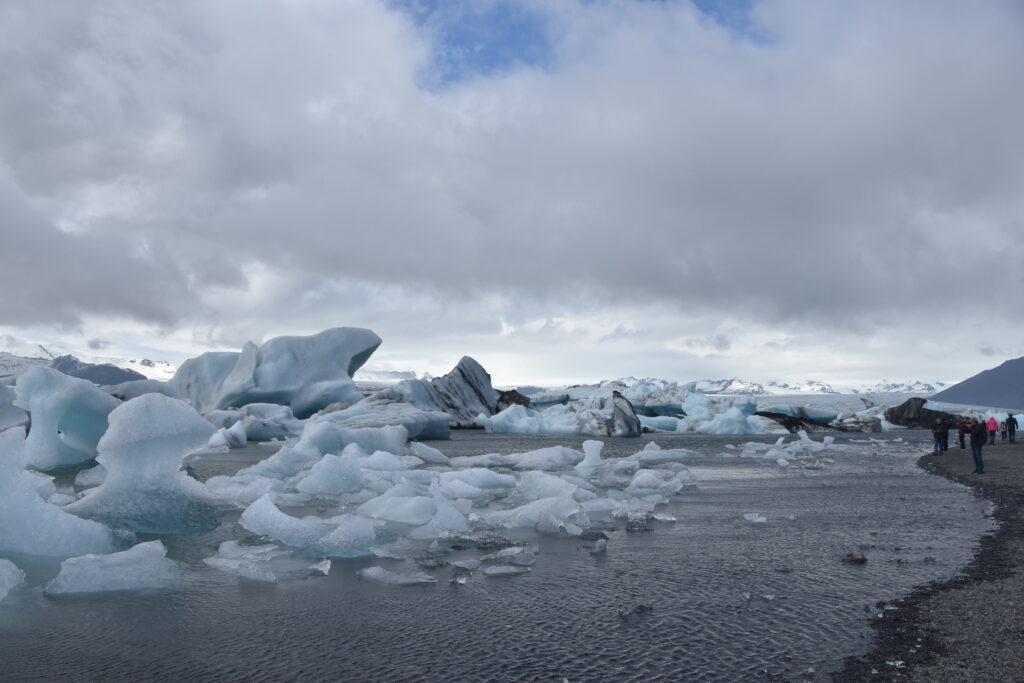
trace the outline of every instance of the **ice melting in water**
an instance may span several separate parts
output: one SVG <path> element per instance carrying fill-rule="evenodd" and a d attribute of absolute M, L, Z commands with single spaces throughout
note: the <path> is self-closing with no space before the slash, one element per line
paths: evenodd
<path fill-rule="evenodd" d="M 0 602 L 6 597 L 10 590 L 19 584 L 24 580 L 25 576 L 24 572 L 11 561 L 4 559 L 0 559 Z"/>
<path fill-rule="evenodd" d="M 110 427 L 99 443 L 99 460 L 108 472 L 102 484 L 84 497 L 66 508 L 71 513 L 100 521 L 114 527 L 147 533 L 169 533 L 207 529 L 216 526 L 211 496 L 205 487 L 180 470 L 184 456 L 207 442 L 215 429 L 186 403 L 156 393 L 144 395 L 123 404 L 110 413 Z"/>
<path fill-rule="evenodd" d="M 44 588 L 47 594 L 60 594 L 123 590 L 158 589 L 171 589 L 180 587 L 184 580 L 183 566 L 165 557 L 167 550 L 159 540 L 139 544 L 125 551 L 104 555 L 88 554 L 63 560 L 59 574 Z"/>
<path fill-rule="evenodd" d="M 428 574 L 422 572 L 410 573 L 399 573 L 388 570 L 381 567 L 368 567 L 357 571 L 357 575 L 364 579 L 380 583 L 391 585 L 415 585 L 434 584 L 438 580 Z"/>
<path fill-rule="evenodd" d="M 21 427 L 0 432 L 0 551 L 34 555 L 61 556 L 109 552 L 114 549 L 114 539 L 110 530 L 101 524 L 69 514 L 63 509 L 48 503 L 40 495 L 39 486 L 47 484 L 52 488 L 52 483 L 23 469 L 26 461 L 24 431 Z"/>

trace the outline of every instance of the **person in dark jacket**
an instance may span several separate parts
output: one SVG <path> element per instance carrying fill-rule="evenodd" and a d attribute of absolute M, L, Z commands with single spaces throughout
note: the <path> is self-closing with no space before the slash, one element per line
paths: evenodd
<path fill-rule="evenodd" d="M 975 420 L 971 420 L 970 433 L 971 446 L 975 467 L 973 474 L 984 474 L 984 465 L 982 457 L 982 449 L 988 439 L 987 427 L 985 423 Z"/>
<path fill-rule="evenodd" d="M 942 452 L 945 453 L 949 448 L 948 441 L 949 443 L 949 435 L 950 423 L 947 418 L 941 418 L 942 429 Z"/>
<path fill-rule="evenodd" d="M 946 431 L 945 426 L 941 418 L 937 418 L 932 430 L 933 436 L 933 450 L 932 455 L 942 455 L 943 432 Z"/>
<path fill-rule="evenodd" d="M 1018 426 L 1018 422 L 1011 412 L 1007 418 L 1006 422 L 1007 432 L 1010 443 L 1014 443 L 1016 430 Z"/>
<path fill-rule="evenodd" d="M 969 425 L 967 420 L 962 419 L 958 421 L 958 434 L 959 446 L 961 450 L 965 450 L 965 437 L 969 429 Z"/>

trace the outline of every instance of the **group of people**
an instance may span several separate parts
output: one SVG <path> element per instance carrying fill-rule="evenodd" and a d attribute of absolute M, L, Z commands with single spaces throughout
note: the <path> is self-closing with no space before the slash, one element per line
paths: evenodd
<path fill-rule="evenodd" d="M 997 421 L 994 416 L 985 421 L 981 421 L 972 418 L 960 420 L 957 425 L 960 450 L 965 448 L 965 437 L 969 436 L 975 467 L 973 474 L 984 474 L 984 463 L 982 457 L 982 446 L 995 444 L 997 432 L 1001 432 L 1001 438 L 1014 444 L 1018 422 L 1011 412 L 1005 421 Z M 940 455 L 948 450 L 948 436 L 951 422 L 945 418 L 937 418 L 932 430 L 934 442 L 933 447 L 933 455 Z"/>

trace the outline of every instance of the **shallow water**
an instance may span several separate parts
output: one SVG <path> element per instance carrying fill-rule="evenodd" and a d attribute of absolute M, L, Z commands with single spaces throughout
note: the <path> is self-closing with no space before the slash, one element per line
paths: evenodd
<path fill-rule="evenodd" d="M 677 522 L 656 522 L 650 532 L 611 531 L 606 554 L 593 555 L 585 542 L 570 537 L 532 536 L 540 551 L 530 574 L 509 578 L 485 578 L 476 572 L 465 585 L 449 584 L 450 568 L 430 570 L 440 581 L 432 586 L 394 587 L 365 582 L 353 576 L 356 569 L 374 564 L 400 570 L 415 567 L 411 562 L 375 559 L 335 560 L 330 575 L 262 585 L 202 565 L 224 539 L 249 537 L 233 513 L 213 532 L 164 538 L 172 556 L 191 566 L 187 589 L 166 594 L 101 594 L 75 599 L 44 598 L 41 588 L 56 572 L 58 562 L 12 558 L 30 574 L 30 581 L 0 603 L 0 678 L 139 680 L 323 680 L 764 680 L 768 677 L 821 678 L 845 655 L 865 649 L 870 635 L 865 618 L 883 610 L 875 604 L 907 593 L 916 585 L 950 576 L 969 560 L 974 542 L 990 525 L 985 504 L 962 487 L 925 474 L 912 464 L 924 450 L 925 432 L 898 432 L 917 445 L 860 444 L 860 451 L 825 453 L 832 461 L 819 470 L 781 468 L 772 461 L 729 457 L 724 445 L 776 438 L 656 435 L 659 445 L 690 448 L 702 454 L 687 463 L 701 483 L 658 511 L 676 516 Z M 580 439 L 456 432 L 452 441 L 432 443 L 450 456 L 520 451 L 558 443 L 578 448 Z M 242 451 L 203 458 L 194 465 L 202 478 L 234 471 L 273 451 L 254 445 Z M 652 437 L 606 440 L 605 456 L 632 454 Z M 863 566 L 842 563 L 842 555 L 859 548 L 869 559 Z M 752 524 L 742 517 L 753 511 L 768 516 L 768 523 Z"/>

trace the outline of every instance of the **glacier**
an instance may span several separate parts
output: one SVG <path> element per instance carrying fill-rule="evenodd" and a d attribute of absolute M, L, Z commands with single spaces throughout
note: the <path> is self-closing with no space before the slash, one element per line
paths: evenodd
<path fill-rule="evenodd" d="M 342 402 L 355 403 L 362 399 L 351 378 L 381 343 L 381 339 L 368 329 L 343 327 L 329 329 L 310 336 L 284 336 L 271 339 L 259 346 L 247 341 L 241 352 L 209 352 L 185 361 L 168 384 L 200 412 L 240 407 L 253 403 L 275 403 L 289 406 L 297 417 L 305 418 L 333 403 Z"/>

